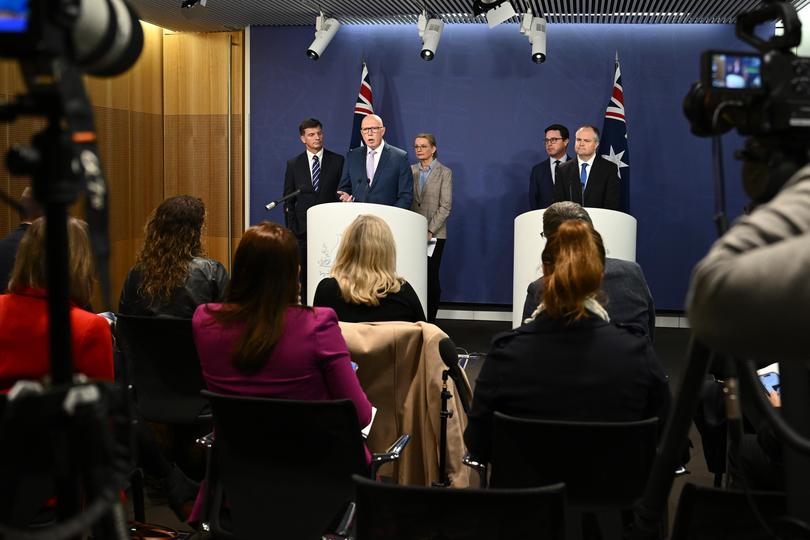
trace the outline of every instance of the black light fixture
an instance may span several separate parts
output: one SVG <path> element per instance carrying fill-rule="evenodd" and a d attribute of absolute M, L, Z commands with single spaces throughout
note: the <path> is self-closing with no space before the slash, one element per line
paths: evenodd
<path fill-rule="evenodd" d="M 489 27 L 492 28 L 516 16 L 516 13 L 510 1 L 511 0 L 473 0 L 473 14 L 477 16 L 485 13 Z"/>

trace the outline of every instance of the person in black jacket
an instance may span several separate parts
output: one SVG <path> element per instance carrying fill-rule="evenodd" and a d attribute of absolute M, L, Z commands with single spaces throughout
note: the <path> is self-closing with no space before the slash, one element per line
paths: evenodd
<path fill-rule="evenodd" d="M 396 275 L 396 253 L 393 235 L 388 225 L 381 218 L 371 215 L 360 215 L 345 230 L 336 254 L 331 277 L 321 281 L 315 292 L 313 306 L 332 307 L 341 322 L 363 322 L 396 321 L 417 322 L 426 320 L 424 310 L 415 291 L 405 279 Z"/>
<path fill-rule="evenodd" d="M 548 241 L 542 257 L 545 294 L 537 316 L 530 322 L 513 331 L 496 336 L 477 381 L 465 439 L 469 452 L 479 461 L 487 461 L 491 455 L 493 411 L 520 417 L 580 421 L 633 421 L 657 416 L 663 424 L 667 417 L 671 398 L 667 378 L 648 339 L 634 326 L 624 327 L 611 324 L 607 313 L 598 300 L 604 265 L 600 237 L 586 221 L 563 222 Z"/>
<path fill-rule="evenodd" d="M 287 162 L 284 180 L 284 197 L 300 189 L 300 194 L 286 201 L 284 209 L 285 225 L 296 237 L 299 245 L 301 297 L 306 302 L 307 248 L 307 210 L 314 205 L 339 201 L 337 190 L 345 158 L 324 148 L 323 126 L 320 121 L 314 118 L 308 118 L 299 125 L 300 140 L 306 147 L 305 151 L 299 154 Z"/>
<path fill-rule="evenodd" d="M 199 198 L 183 195 L 168 198 L 155 209 L 146 224 L 144 244 L 127 276 L 120 297 L 118 314 L 145 316 L 166 316 L 190 319 L 199 304 L 222 301 L 228 281 L 227 271 L 221 263 L 205 257 L 201 242 L 202 229 L 205 218 L 205 206 Z"/>

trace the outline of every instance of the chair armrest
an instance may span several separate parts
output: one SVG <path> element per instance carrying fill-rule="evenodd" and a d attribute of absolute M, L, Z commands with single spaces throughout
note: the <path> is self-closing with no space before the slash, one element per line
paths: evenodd
<path fill-rule="evenodd" d="M 356 502 L 352 501 L 347 503 L 344 509 L 335 516 L 335 520 L 321 537 L 321 540 L 352 540 L 356 511 Z"/>
<path fill-rule="evenodd" d="M 487 467 L 486 463 L 482 463 L 477 461 L 468 453 L 463 457 L 462 463 L 476 471 L 479 475 L 480 485 L 481 488 L 488 488 L 487 475 Z"/>
<path fill-rule="evenodd" d="M 199 438 L 195 442 L 199 445 L 209 450 L 213 447 L 214 439 L 214 433 L 212 432 L 204 436 Z"/>
<path fill-rule="evenodd" d="M 370 476 L 372 479 L 376 479 L 378 469 L 384 464 L 395 460 L 399 459 L 403 450 L 410 440 L 410 434 L 404 434 L 383 453 L 376 453 L 372 455 L 372 459 L 370 465 Z"/>

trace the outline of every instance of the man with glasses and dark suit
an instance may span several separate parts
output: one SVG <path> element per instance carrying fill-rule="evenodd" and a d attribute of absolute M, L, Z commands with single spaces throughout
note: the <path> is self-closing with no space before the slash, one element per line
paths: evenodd
<path fill-rule="evenodd" d="M 535 165 L 531 172 L 529 187 L 529 198 L 530 210 L 535 210 L 545 208 L 555 202 L 554 189 L 557 167 L 572 158 L 567 153 L 567 147 L 569 140 L 569 130 L 561 124 L 552 124 L 545 129 L 544 146 L 549 158 Z"/>
<path fill-rule="evenodd" d="M 365 145 L 349 151 L 346 158 L 337 194 L 343 202 L 351 201 L 381 204 L 395 206 L 405 209 L 410 209 L 413 198 L 413 179 L 406 151 L 393 146 L 384 141 L 385 128 L 381 117 L 374 115 L 366 115 L 361 124 L 361 134 Z"/>

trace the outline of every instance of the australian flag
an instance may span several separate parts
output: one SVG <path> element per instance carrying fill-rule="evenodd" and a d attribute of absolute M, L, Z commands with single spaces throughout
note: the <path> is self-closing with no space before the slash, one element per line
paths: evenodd
<path fill-rule="evenodd" d="M 630 209 L 629 200 L 629 187 L 630 177 L 629 154 L 623 91 L 618 54 L 616 52 L 614 80 L 612 91 L 606 110 L 599 150 L 599 154 L 603 157 L 617 165 L 619 172 L 619 179 L 621 190 L 621 199 L 620 208 L 624 211 L 629 213 Z"/>
<path fill-rule="evenodd" d="M 360 134 L 361 124 L 364 117 L 370 114 L 374 114 L 373 107 L 372 93 L 367 66 L 363 62 L 361 81 L 358 97 L 355 105 L 353 126 L 351 136 L 350 150 L 358 147 L 362 145 L 362 139 Z"/>

